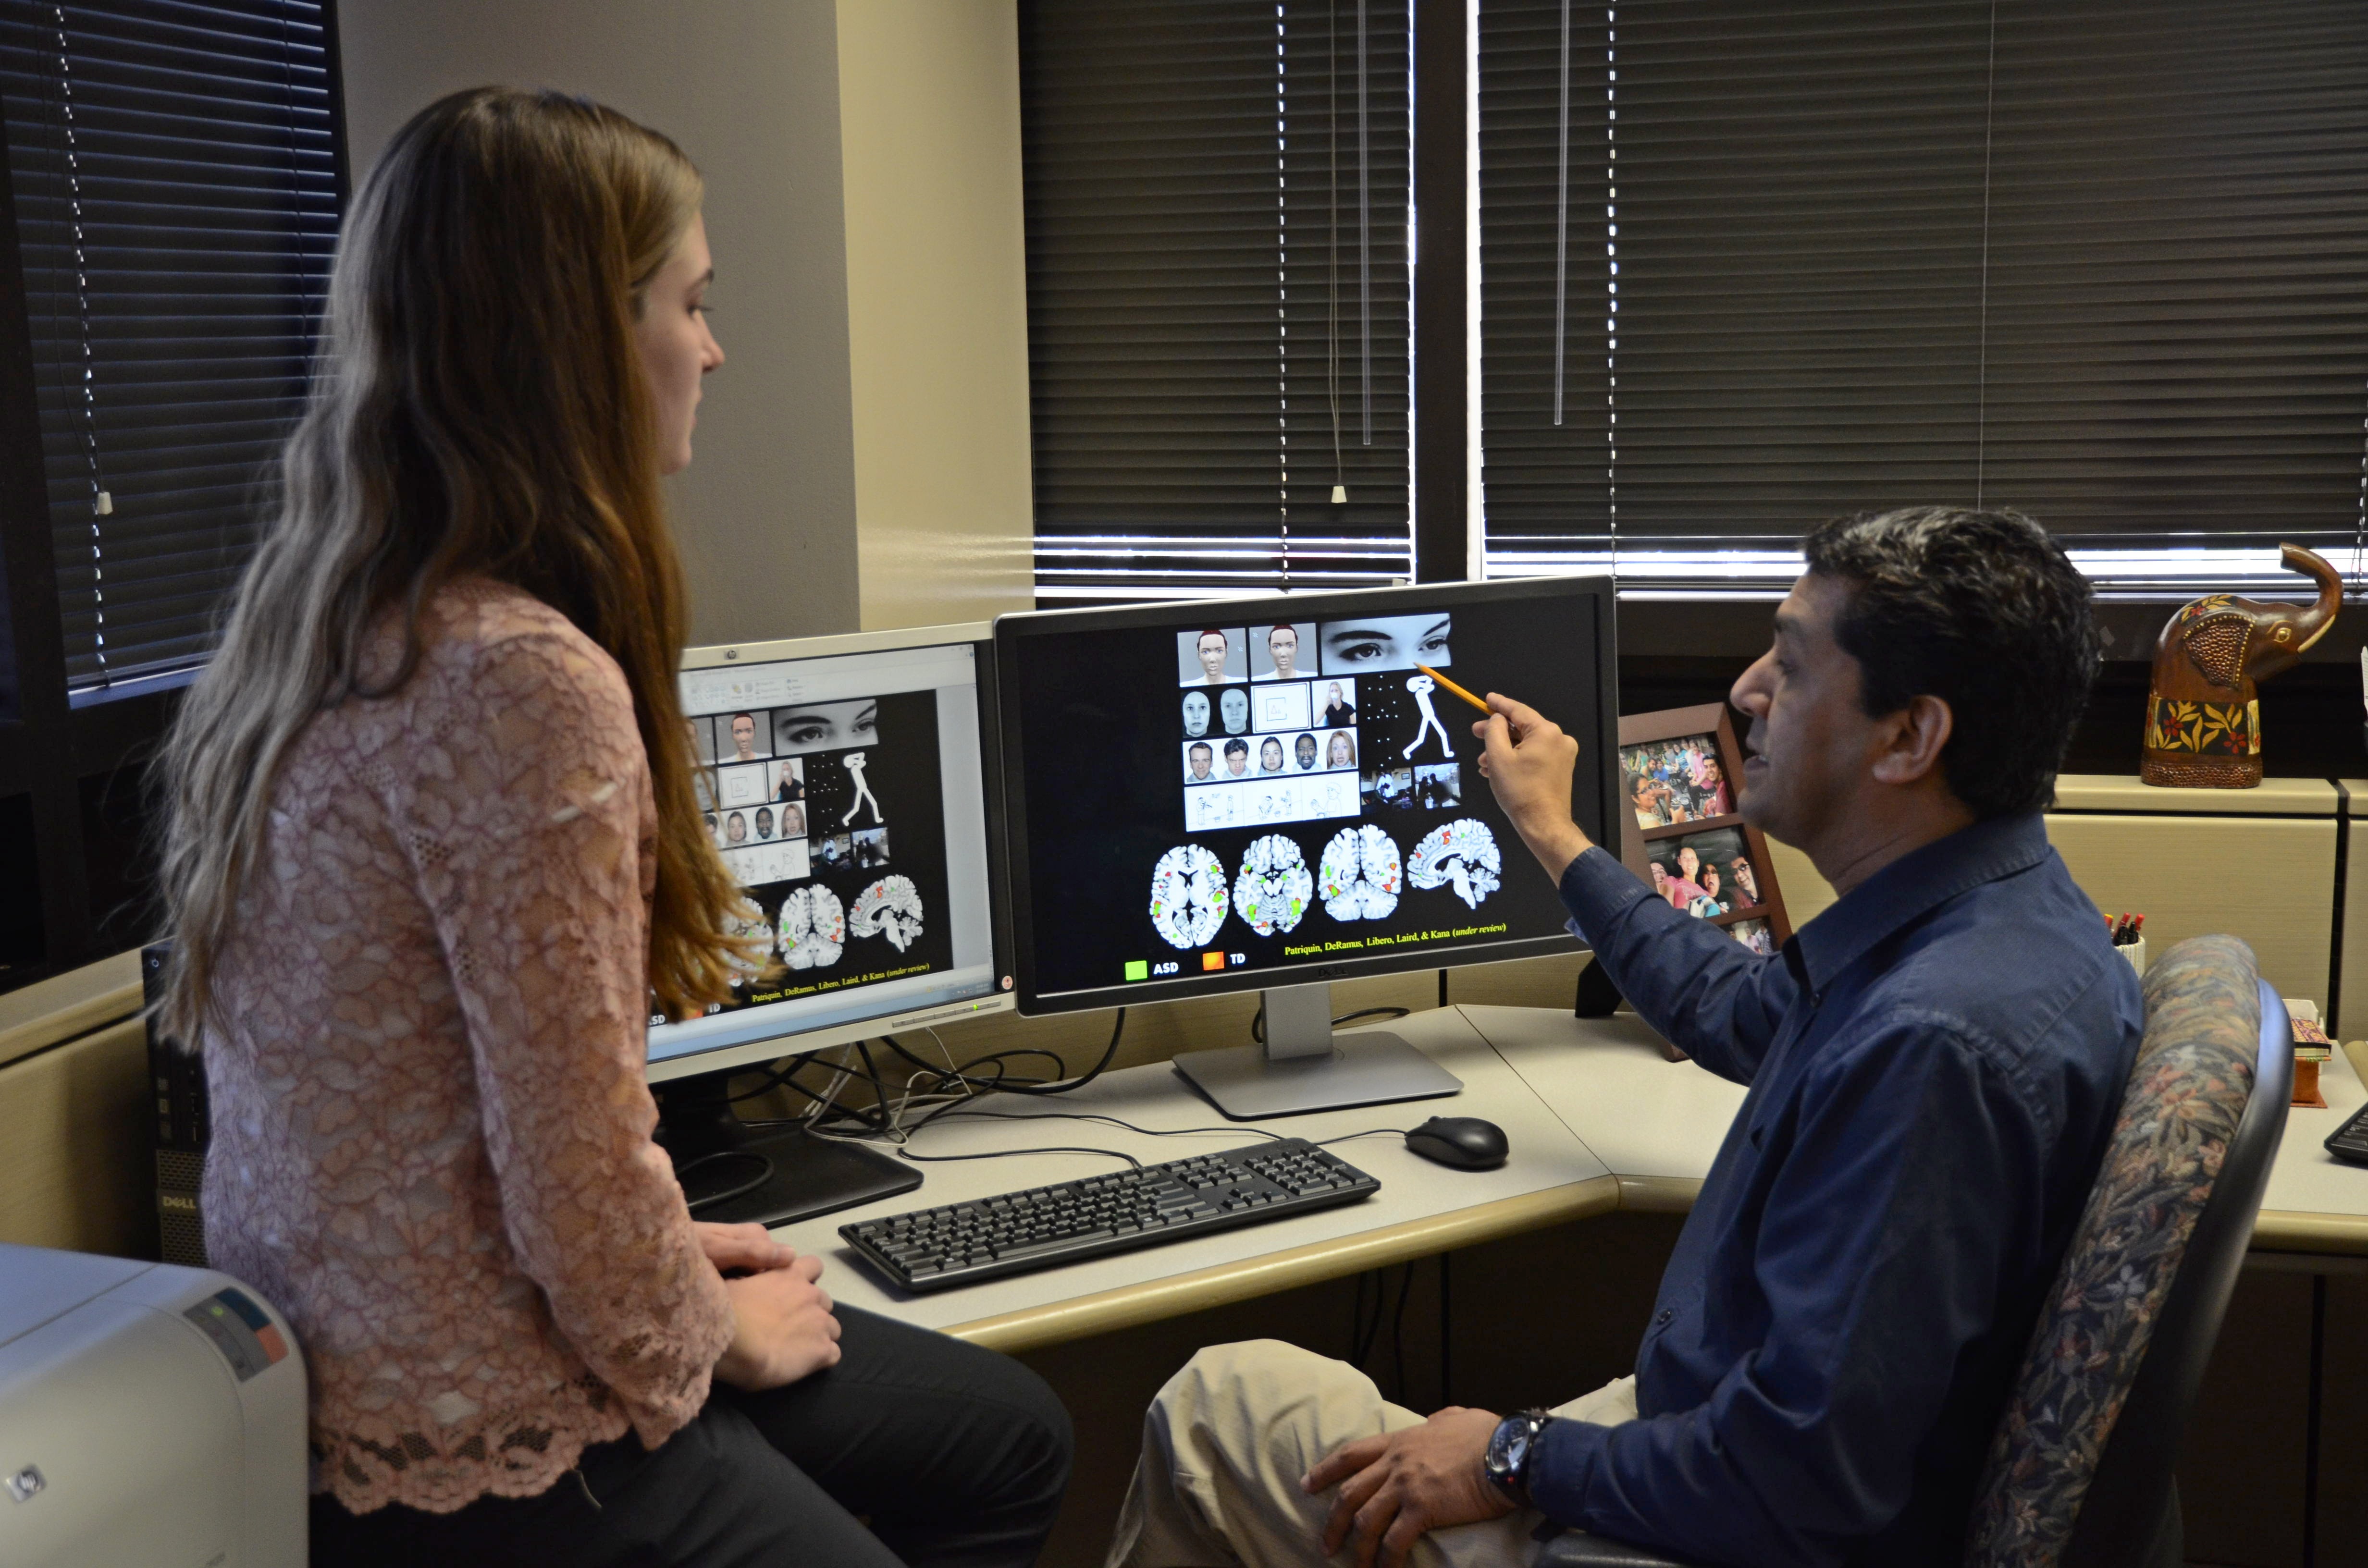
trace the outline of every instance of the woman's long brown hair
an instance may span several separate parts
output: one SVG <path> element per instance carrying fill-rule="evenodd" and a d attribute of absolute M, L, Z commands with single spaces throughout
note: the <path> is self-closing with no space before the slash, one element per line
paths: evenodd
<path fill-rule="evenodd" d="M 280 460 L 278 510 L 233 600 L 219 651 L 185 701 L 163 752 L 168 811 L 161 877 L 175 952 L 161 1008 L 165 1028 L 195 1048 L 210 1017 L 214 971 L 244 885 L 261 853 L 276 773 L 295 737 L 324 709 L 391 694 L 417 666 L 423 605 L 443 585 L 475 575 L 511 584 L 564 614 L 622 667 L 651 767 L 659 827 L 647 976 L 660 1009 L 679 1017 L 728 995 L 724 916 L 740 897 L 702 824 L 676 676 L 686 621 L 680 566 L 662 503 L 655 415 L 633 335 L 646 286 L 698 215 L 700 176 L 673 142 L 609 108 L 557 94 L 481 87 L 440 99 L 399 130 L 357 194 L 340 242 L 309 404 Z M 370 636 L 390 611 L 403 616 L 404 655 L 391 679 L 366 689 L 361 665 Z"/>

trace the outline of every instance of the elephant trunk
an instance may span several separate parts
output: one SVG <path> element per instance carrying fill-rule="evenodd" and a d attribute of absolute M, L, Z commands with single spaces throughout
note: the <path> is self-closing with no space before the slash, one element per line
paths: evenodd
<path fill-rule="evenodd" d="M 2309 609 L 2297 616 L 2295 622 L 2297 640 L 2291 652 L 2297 655 L 2317 642 L 2332 625 L 2342 600 L 2344 585 L 2340 574 L 2333 565 L 2312 551 L 2292 544 L 2282 545 L 2282 562 L 2289 569 L 2304 573 L 2314 578 L 2319 586 L 2317 600 Z"/>

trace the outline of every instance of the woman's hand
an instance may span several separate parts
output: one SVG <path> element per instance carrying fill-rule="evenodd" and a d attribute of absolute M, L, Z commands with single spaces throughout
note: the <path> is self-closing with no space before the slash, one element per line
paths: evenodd
<path fill-rule="evenodd" d="M 788 1267 L 800 1256 L 792 1248 L 773 1240 L 763 1226 L 754 1223 L 725 1224 L 693 1221 L 693 1228 L 706 1258 L 722 1273 L 729 1275 L 735 1270 L 757 1274 Z"/>
<path fill-rule="evenodd" d="M 725 1282 L 734 1314 L 733 1338 L 714 1367 L 715 1379 L 748 1392 L 787 1385 L 838 1363 L 840 1326 L 833 1312 L 832 1298 L 815 1283 L 823 1267 L 821 1258 L 806 1255 L 784 1266 Z"/>

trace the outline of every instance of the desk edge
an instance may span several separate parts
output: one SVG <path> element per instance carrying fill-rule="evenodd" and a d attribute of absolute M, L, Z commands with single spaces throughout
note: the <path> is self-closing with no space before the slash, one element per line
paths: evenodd
<path fill-rule="evenodd" d="M 941 1332 L 984 1347 L 1013 1353 L 1076 1340 L 1409 1260 L 1612 1210 L 1622 1206 L 1620 1179 L 1607 1175 L 1201 1270 L 949 1326 Z"/>

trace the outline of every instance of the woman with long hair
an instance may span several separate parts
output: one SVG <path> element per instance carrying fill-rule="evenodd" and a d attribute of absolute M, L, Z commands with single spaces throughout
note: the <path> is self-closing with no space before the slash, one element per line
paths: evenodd
<path fill-rule="evenodd" d="M 697 173 L 671 142 L 609 109 L 566 96 L 478 88 L 435 103 L 398 131 L 357 195 L 339 245 L 310 407 L 284 452 L 279 507 L 234 598 L 219 653 L 185 702 L 163 758 L 171 797 L 163 875 L 175 943 L 162 1022 L 204 1051 L 214 1120 L 203 1204 L 211 1258 L 268 1295 L 296 1324 L 311 1370 L 315 1562 L 373 1562 L 1027 1563 L 1049 1529 L 1068 1466 L 1068 1423 L 1042 1382 L 1004 1358 L 835 1305 L 804 1258 L 750 1227 L 695 1223 L 660 1149 L 643 1071 L 648 1015 L 688 1016 L 727 997 L 747 913 L 703 820 L 676 679 L 686 610 L 658 480 L 687 464 L 701 377 L 723 359 L 703 319 L 709 265 Z"/>

